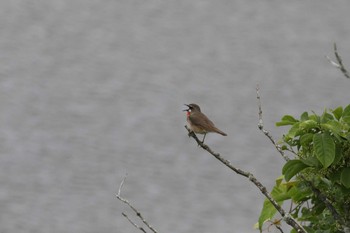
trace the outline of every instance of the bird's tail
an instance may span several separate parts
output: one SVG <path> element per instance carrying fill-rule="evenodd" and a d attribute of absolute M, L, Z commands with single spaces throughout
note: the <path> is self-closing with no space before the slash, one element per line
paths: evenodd
<path fill-rule="evenodd" d="M 227 134 L 220 130 L 216 128 L 216 131 L 215 132 L 224 136 L 227 136 Z"/>

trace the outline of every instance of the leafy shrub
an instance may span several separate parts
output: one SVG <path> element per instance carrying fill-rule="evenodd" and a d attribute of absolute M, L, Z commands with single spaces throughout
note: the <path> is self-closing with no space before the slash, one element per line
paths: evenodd
<path fill-rule="evenodd" d="M 344 227 L 349 226 L 350 220 L 350 105 L 344 108 L 340 107 L 333 110 L 325 110 L 322 115 L 318 115 L 314 112 L 310 113 L 306 112 L 302 113 L 299 120 L 289 115 L 283 116 L 280 122 L 275 123 L 278 126 L 290 126 L 289 130 L 278 143 L 284 152 L 288 151 L 293 155 L 293 159 L 287 161 L 282 170 L 282 176 L 277 179 L 271 194 L 281 206 L 285 201 L 291 201 L 290 214 L 302 223 L 308 232 L 344 232 Z M 269 201 L 265 201 L 259 220 L 258 226 L 261 232 L 263 223 L 272 219 L 276 213 L 276 211 Z"/>

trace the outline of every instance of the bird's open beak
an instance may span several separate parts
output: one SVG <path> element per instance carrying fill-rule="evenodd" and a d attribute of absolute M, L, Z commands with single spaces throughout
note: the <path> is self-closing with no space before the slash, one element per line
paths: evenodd
<path fill-rule="evenodd" d="M 188 109 L 184 109 L 183 111 L 189 111 L 190 109 L 189 107 Z M 190 106 L 186 104 L 185 104 L 184 105 L 188 107 Z"/>

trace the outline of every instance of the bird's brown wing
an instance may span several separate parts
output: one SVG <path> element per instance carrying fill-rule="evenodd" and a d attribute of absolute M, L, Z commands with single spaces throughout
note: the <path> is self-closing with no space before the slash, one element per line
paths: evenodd
<path fill-rule="evenodd" d="M 211 129 L 215 128 L 215 127 L 214 123 L 210 120 L 209 119 L 207 116 L 202 113 L 198 112 L 197 112 L 190 115 L 189 118 L 191 122 L 191 123 L 199 127 L 207 129 Z"/>
<path fill-rule="evenodd" d="M 189 117 L 189 119 L 194 126 L 198 128 L 202 128 L 204 130 L 208 132 L 215 132 L 220 134 L 226 136 L 227 134 L 217 128 L 214 124 L 207 116 L 200 112 L 198 112 L 191 114 Z"/>

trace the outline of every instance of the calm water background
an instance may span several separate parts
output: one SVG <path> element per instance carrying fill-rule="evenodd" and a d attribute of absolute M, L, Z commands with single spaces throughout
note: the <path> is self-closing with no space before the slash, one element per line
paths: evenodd
<path fill-rule="evenodd" d="M 0 2 L 0 215 L 0 232 L 139 232 L 120 213 L 125 212 L 135 220 L 133 213 L 114 197 L 123 175 L 129 173 L 122 192 L 160 232 L 254 232 L 253 225 L 257 220 L 264 198 L 249 181 L 229 171 L 187 137 L 183 104 L 193 102 L 200 104 L 203 110 L 228 136 L 208 135 L 205 142 L 240 168 L 253 172 L 267 187 L 271 188 L 283 162 L 268 140 L 257 129 L 258 122 L 255 86 L 260 83 L 265 127 L 278 139 L 285 129 L 275 129 L 274 124 L 284 114 L 300 115 L 305 109 L 321 113 L 324 109 L 348 104 L 350 83 L 339 71 L 330 65 L 324 56 L 332 55 L 332 43 L 336 41 L 345 64 L 350 68 L 350 3 L 346 1 L 207 1 L 159 1 L 155 0 L 79 1 L 34 1 L 13 0 Z"/>

